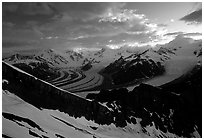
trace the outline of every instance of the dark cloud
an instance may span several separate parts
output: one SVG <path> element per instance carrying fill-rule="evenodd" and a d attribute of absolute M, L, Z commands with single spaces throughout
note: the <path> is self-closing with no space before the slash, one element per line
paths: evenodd
<path fill-rule="evenodd" d="M 41 20 L 40 19 L 40 17 L 51 19 L 58 19 L 63 17 L 64 16 L 68 16 L 73 19 L 76 20 L 83 20 L 83 21 L 98 17 L 98 15 L 102 14 L 105 10 L 111 6 L 116 5 L 120 6 L 117 2 L 116 4 L 112 3 L 103 3 L 85 2 L 87 3 L 79 2 L 65 2 L 67 3 L 59 2 L 52 3 L 40 2 L 39 3 L 33 2 L 20 2 L 16 3 L 14 2 L 10 3 L 4 1 L 2 11 L 3 9 L 3 15 L 6 19 L 6 16 L 17 16 L 24 20 L 32 19 L 32 18 Z"/>
<path fill-rule="evenodd" d="M 160 23 L 162 24 L 157 24 L 157 26 L 162 27 L 167 27 L 168 25 L 169 24 L 164 24 Z"/>
<path fill-rule="evenodd" d="M 37 42 L 31 41 L 32 42 L 24 41 L 20 41 L 14 40 L 16 41 L 12 40 L 14 41 L 8 40 L 10 41 L 3 41 L 2 43 L 2 47 L 5 48 L 5 47 L 8 48 L 10 47 L 15 48 L 16 46 L 16 48 L 20 47 L 31 46 L 32 44 L 32 46 Z"/>
<path fill-rule="evenodd" d="M 186 36 L 201 36 L 203 34 L 201 33 L 186 33 L 182 35 Z"/>
<path fill-rule="evenodd" d="M 26 26 L 27 23 L 29 23 L 29 21 L 34 21 L 34 22 L 39 24 L 40 25 L 44 24 L 53 20 L 52 18 L 55 17 L 60 14 L 51 4 L 52 3 L 38 2 L 40 3 L 32 2 L 4 2 L 2 5 L 2 18 L 4 22 L 12 22 L 16 24 L 19 28 Z"/>
<path fill-rule="evenodd" d="M 23 3 L 3 3 L 3 46 L 21 46 L 31 45 L 30 42 L 38 42 L 38 45 L 42 47 L 66 47 L 75 45 L 76 46 L 82 46 L 93 47 L 98 44 L 105 46 L 108 43 L 122 43 L 128 41 L 147 42 L 150 38 L 155 38 L 156 31 L 165 26 L 166 25 L 159 25 L 153 24 L 149 22 L 145 15 L 137 13 L 137 10 L 126 9 L 122 8 L 127 4 L 125 3 L 116 3 L 90 2 L 82 3 L 84 2 L 76 3 L 71 2 L 64 3 L 60 2 L 50 3 L 36 3 L 32 2 L 30 3 L 27 2 Z M 11 41 L 9 44 L 9 39 Z M 15 28 L 11 27 L 15 26 Z"/>
<path fill-rule="evenodd" d="M 88 2 L 84 3 L 82 2 L 78 3 L 74 3 L 68 2 L 70 3 L 50 3 L 50 4 L 53 8 L 54 9 L 60 13 L 60 14 L 64 14 L 65 13 L 74 19 L 79 19 L 83 20 L 87 18 L 93 18 L 97 15 L 99 15 L 103 13 L 111 4 L 112 3 L 96 3 Z"/>
<path fill-rule="evenodd" d="M 10 27 L 3 25 L 2 36 L 2 47 L 5 48 L 11 48 L 11 47 L 15 48 L 18 47 L 16 48 L 24 47 L 26 48 L 28 46 L 35 46 L 39 43 L 40 35 L 39 33 L 32 29 L 25 29 L 27 28 L 22 29 L 18 29 L 14 27 Z"/>
<path fill-rule="evenodd" d="M 180 20 L 184 21 L 189 24 L 201 24 L 202 22 L 202 9 L 199 9 L 181 18 Z"/>
<path fill-rule="evenodd" d="M 203 34 L 201 33 L 197 33 L 199 32 L 194 33 L 190 33 L 180 32 L 170 32 L 172 33 L 168 33 L 163 36 L 174 36 L 175 34 L 175 36 L 179 35 L 188 36 L 201 36 Z"/>
<path fill-rule="evenodd" d="M 170 32 L 172 33 L 168 33 L 163 36 L 170 36 L 183 34 L 183 32 Z"/>
<path fill-rule="evenodd" d="M 3 13 L 8 12 L 16 12 L 18 8 L 18 4 L 16 3 L 12 3 L 4 2 L 2 3 L 3 7 L 2 6 Z"/>
<path fill-rule="evenodd" d="M 28 46 L 38 46 L 42 48 L 67 48 L 75 46 L 80 47 L 95 47 L 96 45 L 105 46 L 108 44 L 114 44 L 130 42 L 145 42 L 157 40 L 165 33 L 165 28 L 169 25 L 163 24 L 154 24 L 143 14 L 134 9 L 125 9 L 126 3 L 92 2 L 74 2 L 36 3 L 32 2 L 16 3 L 13 2 L 9 3 L 4 2 L 2 9 L 3 30 L 2 34 L 3 38 L 3 46 L 13 47 Z M 167 36 L 172 34 L 165 34 Z"/>
<path fill-rule="evenodd" d="M 17 14 L 33 16 L 36 15 L 50 15 L 54 13 L 54 10 L 50 7 L 49 3 L 36 3 L 32 2 L 26 3 L 27 2 L 19 3 L 12 3 L 4 2 L 3 5 L 3 13 L 10 12 L 8 13 L 13 13 Z"/>
<path fill-rule="evenodd" d="M 65 3 L 60 2 L 52 3 L 36 3 L 32 2 L 18 3 L 7 3 L 3 2 L 3 21 L 5 25 L 3 27 L 9 26 L 16 25 L 14 31 L 20 29 L 24 30 L 24 28 L 28 28 L 42 36 L 50 36 L 54 34 L 57 36 L 63 36 L 64 38 L 68 37 L 66 36 L 73 37 L 79 36 L 85 34 L 91 34 L 95 33 L 100 30 L 100 27 L 97 27 L 98 22 L 97 18 L 99 18 L 101 14 L 103 14 L 106 10 L 110 8 L 110 7 L 115 9 L 119 8 L 123 5 L 119 3 L 93 3 L 89 2 L 85 3 L 73 3 L 69 2 Z M 85 28 L 89 26 L 90 24 L 92 28 Z M 21 36 L 21 33 L 18 34 Z M 2 35 L 5 36 L 5 34 Z"/>
<path fill-rule="evenodd" d="M 9 39 L 9 38 L 17 40 L 36 40 L 40 39 L 41 35 L 40 33 L 35 30 L 31 28 L 32 29 L 22 28 L 24 29 L 11 28 L 7 28 L 3 27 L 2 34 L 3 35 L 2 38 L 5 39 Z"/>
<path fill-rule="evenodd" d="M 11 22 L 4 22 L 3 21 L 2 26 L 5 27 L 11 28 L 15 26 L 15 24 Z"/>

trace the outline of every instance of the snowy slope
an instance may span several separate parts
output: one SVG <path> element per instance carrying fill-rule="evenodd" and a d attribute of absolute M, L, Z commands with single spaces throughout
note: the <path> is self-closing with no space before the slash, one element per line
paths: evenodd
<path fill-rule="evenodd" d="M 44 50 L 35 55 L 35 59 L 37 59 L 43 61 L 44 61 L 51 64 L 56 67 L 58 66 L 63 67 L 67 66 L 69 62 L 69 61 L 65 59 L 67 58 L 65 58 L 58 52 L 52 49 L 47 49 L 49 50 Z"/>
<path fill-rule="evenodd" d="M 2 134 L 10 137 L 19 138 L 42 137 L 49 137 L 53 138 L 62 137 L 70 138 L 101 137 L 105 138 L 106 137 L 116 137 L 118 138 L 125 137 L 129 138 L 134 137 L 155 137 L 161 133 L 161 132 L 153 127 L 148 128 L 151 135 L 143 133 L 140 125 L 136 125 L 130 124 L 124 128 L 115 127 L 114 125 L 104 126 L 99 125 L 91 121 L 89 121 L 82 117 L 77 119 L 59 111 L 55 110 L 48 110 L 46 109 L 40 110 L 29 104 L 24 101 L 18 97 L 8 91 L 3 90 L 2 101 L 2 110 L 3 114 L 2 121 Z M 11 118 L 7 115 L 20 117 L 19 119 Z M 175 137 L 172 133 L 168 135 Z M 27 123 L 31 121 L 33 123 Z M 31 125 L 35 123 L 37 125 Z"/>
<path fill-rule="evenodd" d="M 202 42 L 201 40 L 197 41 L 193 41 L 192 39 L 182 38 L 179 35 L 177 38 L 169 43 L 162 46 L 160 47 L 163 49 L 167 49 L 172 51 L 176 54 L 166 61 L 164 66 L 165 66 L 166 71 L 165 75 L 156 77 L 146 82 L 147 84 L 151 84 L 157 86 L 164 84 L 173 80 L 179 77 L 192 69 L 197 65 L 202 65 Z"/>

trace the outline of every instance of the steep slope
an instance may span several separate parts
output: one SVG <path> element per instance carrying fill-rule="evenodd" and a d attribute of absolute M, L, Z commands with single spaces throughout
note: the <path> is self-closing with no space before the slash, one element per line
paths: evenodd
<path fill-rule="evenodd" d="M 66 114 L 56 110 L 48 110 L 46 109 L 40 110 L 34 106 L 26 102 L 14 94 L 6 90 L 3 90 L 2 101 L 3 104 L 2 109 L 2 132 L 3 136 L 18 138 L 40 137 L 44 138 L 49 137 L 54 138 L 61 137 L 102 137 L 92 132 L 91 126 L 95 128 L 95 124 L 93 122 L 85 121 L 85 119 L 81 118 L 80 119 L 76 119 L 67 115 Z M 80 121 L 85 123 L 86 124 L 80 123 L 80 122 Z"/>
<path fill-rule="evenodd" d="M 160 132 L 155 131 L 151 136 L 143 132 L 139 125 L 134 125 L 130 123 L 126 128 L 120 128 L 113 125 L 100 125 L 92 121 L 88 121 L 83 117 L 79 118 L 75 118 L 57 110 L 43 109 L 39 110 L 39 109 L 24 101 L 18 97 L 8 91 L 3 91 L 2 99 L 3 103 L 2 110 L 3 111 L 2 118 L 2 137 L 25 138 L 57 138 L 89 138 L 108 138 L 120 138 L 124 137 L 128 138 L 135 137 L 156 137 L 156 134 Z M 174 135 L 171 136 L 174 137 Z"/>
<path fill-rule="evenodd" d="M 163 65 L 165 60 L 171 58 L 168 56 L 165 55 L 167 54 L 159 54 L 155 51 L 152 49 L 148 49 L 141 53 L 136 53 L 131 55 L 127 57 L 120 57 L 119 59 L 112 63 L 103 70 L 103 73 L 107 74 L 111 76 L 113 80 L 113 83 L 117 85 L 126 83 L 131 82 L 135 80 L 150 78 L 155 76 L 163 74 L 165 72 L 164 65 Z"/>
<path fill-rule="evenodd" d="M 51 137 L 120 137 L 158 137 L 165 136 L 174 137 L 177 136 L 169 133 L 165 134 L 154 127 L 148 127 L 145 132 L 139 123 L 135 125 L 130 122 L 125 126 L 118 125 L 120 122 L 120 120 L 114 120 L 114 112 L 96 101 L 92 101 L 83 99 L 69 92 L 64 91 L 29 74 L 21 70 L 3 62 L 3 93 L 2 98 L 3 104 L 2 111 L 2 131 L 3 137 L 44 137 L 42 138 Z"/>
<path fill-rule="evenodd" d="M 144 130 L 148 131 L 146 126 L 155 126 L 156 129 L 158 129 L 164 133 L 171 133 L 175 134 L 180 137 L 202 137 L 202 75 L 202 71 L 201 67 L 197 67 L 187 74 L 181 77 L 176 80 L 164 85 L 158 87 L 154 87 L 150 85 L 145 84 L 141 84 L 133 89 L 133 90 L 128 92 L 128 90 L 123 88 L 119 89 L 115 89 L 110 91 L 106 90 L 101 90 L 99 94 L 88 94 L 87 97 L 89 99 L 95 100 L 104 104 L 115 112 L 116 116 L 115 120 L 117 125 L 121 126 L 125 126 L 127 122 L 131 122 L 136 123 L 136 120 L 133 118 L 141 118 L 140 124 Z"/>
<path fill-rule="evenodd" d="M 66 58 L 65 58 L 58 52 L 52 49 L 47 49 L 49 50 L 45 50 L 41 52 L 39 52 L 39 53 L 35 55 L 35 59 L 43 61 L 48 63 L 52 65 L 52 66 L 59 67 L 67 67 L 67 66 L 69 62 Z"/>
<path fill-rule="evenodd" d="M 195 67 L 198 65 L 202 65 L 202 40 L 194 41 L 191 39 L 177 37 L 176 39 L 168 44 L 161 46 L 161 48 L 164 48 L 169 50 L 173 50 L 175 53 L 175 54 L 171 59 L 167 60 L 164 66 L 165 66 L 166 71 L 164 75 L 156 77 L 152 79 L 147 81 L 146 83 L 149 84 L 156 86 L 160 86 L 161 85 L 169 82 L 177 78 L 178 78 L 184 74 L 189 72 L 190 71 Z"/>
<path fill-rule="evenodd" d="M 136 80 L 153 79 L 146 82 L 149 84 L 158 85 L 172 80 L 178 77 L 187 72 L 197 65 L 201 65 L 202 48 L 201 47 L 202 41 L 195 41 L 191 39 L 187 38 L 181 38 L 179 35 L 176 39 L 171 42 L 161 46 L 157 46 L 156 48 L 151 48 L 146 50 L 142 52 L 132 54 L 127 57 L 121 57 L 106 67 L 101 73 L 108 77 L 111 77 L 113 84 L 123 84 L 128 82 L 132 82 Z"/>

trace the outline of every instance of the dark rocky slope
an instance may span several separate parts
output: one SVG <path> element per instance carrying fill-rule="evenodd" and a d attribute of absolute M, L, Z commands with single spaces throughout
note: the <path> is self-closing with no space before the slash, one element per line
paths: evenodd
<path fill-rule="evenodd" d="M 141 84 L 132 91 L 128 92 L 128 90 L 124 88 L 111 90 L 112 91 L 105 90 L 101 90 L 99 94 L 88 94 L 87 98 L 103 103 L 106 103 L 107 106 L 113 110 L 115 118 L 115 125 L 122 127 L 126 126 L 126 122 L 136 123 L 135 118 L 142 118 L 141 126 L 145 128 L 146 126 L 155 124 L 156 128 L 164 132 L 170 132 L 175 134 L 181 137 L 192 137 L 192 133 L 196 130 L 202 135 L 202 83 L 202 72 L 201 67 L 196 67 L 194 70 L 178 79 L 160 87 L 155 87 L 145 84 Z"/>
<path fill-rule="evenodd" d="M 50 66 L 46 63 L 37 63 L 33 62 L 28 65 L 24 63 L 17 63 L 12 65 L 34 76 L 40 79 L 45 80 L 52 78 L 56 78 L 56 77 L 60 76 L 60 74 L 56 69 L 49 67 Z"/>
<path fill-rule="evenodd" d="M 120 58 L 109 65 L 100 72 L 103 75 L 109 75 L 115 85 L 123 84 L 135 81 L 135 80 L 139 80 L 151 78 L 156 76 L 161 75 L 165 72 L 165 67 L 164 69 L 163 62 L 164 60 L 162 59 L 164 56 L 158 52 L 155 51 L 150 49 L 147 49 L 147 50 L 143 52 L 138 54 L 136 53 L 131 55 L 127 57 L 120 57 Z M 157 55 L 163 60 L 155 60 L 148 55 L 152 55 L 152 54 Z M 166 57 L 166 52 L 162 52 L 165 56 Z"/>

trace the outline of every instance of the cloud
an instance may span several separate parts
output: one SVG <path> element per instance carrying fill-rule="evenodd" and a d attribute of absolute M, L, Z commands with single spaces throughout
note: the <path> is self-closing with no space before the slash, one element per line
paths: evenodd
<path fill-rule="evenodd" d="M 39 39 L 49 39 L 47 40 L 54 39 L 58 39 L 60 37 L 56 36 L 48 36 L 46 37 L 42 37 Z"/>
<path fill-rule="evenodd" d="M 15 26 L 15 24 L 11 22 L 4 22 L 3 21 L 2 26 L 5 27 L 11 28 Z"/>
<path fill-rule="evenodd" d="M 68 39 L 84 45 L 89 47 L 93 46 L 111 46 L 116 48 L 118 48 L 114 46 L 123 46 L 129 44 L 129 46 L 133 46 L 136 45 L 138 46 L 153 45 L 157 43 L 162 40 L 162 41 L 167 40 L 168 37 L 163 37 L 163 36 L 167 31 L 165 27 L 168 25 L 164 24 L 157 24 L 150 22 L 148 18 L 143 14 L 138 14 L 138 10 L 119 9 L 115 10 L 109 9 L 107 7 L 107 9 L 97 22 L 95 21 L 97 20 L 87 22 L 87 24 L 80 25 L 75 29 L 72 28 L 73 33 L 74 31 L 73 37 L 71 33 L 68 37 Z M 70 35 L 72 36 L 71 38 Z"/>
<path fill-rule="evenodd" d="M 2 47 L 5 48 L 13 48 L 24 47 L 33 46 L 39 42 L 32 40 L 33 41 L 19 40 L 4 40 L 2 43 Z"/>
<path fill-rule="evenodd" d="M 23 3 L 3 3 L 3 10 L 4 12 L 8 12 L 20 14 L 32 16 L 37 15 L 50 15 L 54 13 L 53 9 L 50 7 L 49 3 L 36 3 L 32 2 L 26 3 L 27 2 Z"/>
<path fill-rule="evenodd" d="M 22 29 L 12 27 L 8 27 L 6 23 L 6 25 L 3 24 L 2 37 L 2 46 L 3 48 L 10 47 L 18 47 L 22 46 L 20 47 L 26 46 L 24 47 L 31 46 L 36 46 L 39 42 L 40 34 L 35 31 L 36 30 L 26 28 Z"/>
<path fill-rule="evenodd" d="M 163 36 L 168 36 L 179 35 L 192 36 L 202 36 L 202 33 L 194 32 L 196 33 L 192 33 L 178 32 L 170 32 L 172 33 L 168 33 Z"/>
<path fill-rule="evenodd" d="M 202 40 L 202 33 L 186 33 L 182 35 L 187 38 L 191 38 L 195 40 Z"/>
<path fill-rule="evenodd" d="M 202 9 L 202 3 L 200 2 L 194 2 L 191 10 L 189 11 L 193 12 L 196 11 L 200 9 Z"/>
<path fill-rule="evenodd" d="M 85 36 L 84 34 L 92 35 L 102 29 L 95 24 L 99 24 L 96 19 L 100 17 L 100 15 L 104 13 L 108 8 L 113 7 L 117 9 L 116 7 L 120 7 L 123 5 L 119 3 L 73 3 L 67 2 L 69 3 L 43 3 L 38 6 L 37 7 L 38 3 L 15 3 L 7 4 L 7 3 L 3 5 L 4 12 L 3 21 L 13 21 L 18 22 L 15 24 L 21 25 L 17 27 L 26 27 L 31 28 L 43 36 L 52 36 L 54 35 L 65 38 L 78 38 L 80 36 Z M 7 10 L 12 8 L 13 4 L 18 7 L 14 10 Z"/>
<path fill-rule="evenodd" d="M 119 22 L 126 22 L 134 20 L 138 20 L 146 18 L 144 17 L 146 16 L 142 14 L 138 14 L 137 15 L 136 10 L 132 10 L 124 9 L 125 10 L 118 11 L 116 12 L 111 10 L 106 12 L 99 21 L 100 22 L 114 22 L 112 23 Z"/>
<path fill-rule="evenodd" d="M 190 13 L 191 14 L 189 14 L 185 16 L 180 19 L 182 21 L 184 21 L 189 24 L 201 24 L 202 22 L 202 9 L 199 9 L 195 11 Z"/>
<path fill-rule="evenodd" d="M 4 2 L 2 3 L 3 7 L 2 6 L 3 13 L 6 12 L 16 12 L 16 11 L 18 8 L 18 4 L 16 3 L 12 3 Z"/>
<path fill-rule="evenodd" d="M 163 24 L 157 24 L 150 22 L 148 18 L 143 14 L 139 14 L 136 10 L 120 9 L 122 10 L 115 12 L 110 11 L 108 12 L 99 19 L 99 23 L 105 23 L 103 22 L 110 24 L 118 26 L 116 25 L 118 25 L 131 34 L 132 31 L 132 34 L 139 34 L 143 32 L 144 33 L 154 32 L 160 28 L 161 30 L 164 26 L 165 27 L 167 26 Z"/>
<path fill-rule="evenodd" d="M 142 14 L 138 11 L 134 9 L 124 9 L 126 3 L 83 3 L 84 2 L 76 3 L 72 3 L 68 2 L 66 3 L 3 3 L 3 22 L 5 25 L 3 25 L 3 40 L 8 39 L 12 39 L 17 41 L 33 40 L 39 42 L 39 47 L 65 47 L 82 46 L 91 48 L 92 47 L 103 47 L 107 45 L 112 45 L 123 44 L 131 46 L 136 45 L 140 46 L 147 45 L 154 45 L 159 41 L 163 41 L 168 40 L 168 36 L 164 36 L 168 30 L 166 30 L 167 24 L 156 24 L 150 21 L 146 15 Z M 13 23 L 15 27 L 13 30 L 7 30 L 6 23 Z M 110 42 L 108 41 L 113 40 Z"/>
<path fill-rule="evenodd" d="M 124 3 L 119 3 L 103 2 L 97 3 L 99 2 L 3 2 L 2 10 L 4 16 L 11 16 L 13 15 L 26 18 L 27 18 L 28 20 L 29 16 L 34 16 L 31 19 L 36 16 L 41 16 L 45 18 L 50 18 L 53 20 L 57 20 L 63 17 L 64 18 L 68 17 L 73 19 L 74 20 L 80 20 L 84 21 L 91 20 L 98 17 L 100 15 L 105 11 L 111 7 L 111 8 L 116 9 L 121 7 L 126 4 Z"/>
<path fill-rule="evenodd" d="M 194 40 L 198 40 L 202 39 L 202 33 L 197 33 L 199 32 L 192 33 L 178 32 L 171 32 L 173 33 L 168 33 L 163 36 L 168 36 L 176 38 L 180 37 L 185 38 L 190 38 Z"/>
<path fill-rule="evenodd" d="M 162 24 L 157 24 L 158 27 L 167 27 L 168 25 L 169 24 L 165 24 L 161 23 Z"/>
<path fill-rule="evenodd" d="M 171 19 L 170 22 L 175 22 L 175 20 L 173 19 Z"/>
<path fill-rule="evenodd" d="M 182 35 L 191 36 L 202 36 L 202 33 L 186 33 Z"/>
<path fill-rule="evenodd" d="M 102 2 L 98 3 L 98 2 L 61 2 L 56 2 L 54 3 L 48 3 L 47 5 L 52 9 L 54 13 L 52 19 L 52 20 L 69 21 L 75 21 L 86 22 L 90 20 L 92 20 L 99 17 L 102 14 L 109 8 L 112 7 L 120 7 L 121 5 L 120 3 Z"/>
<path fill-rule="evenodd" d="M 11 28 L 3 28 L 2 33 L 2 38 L 5 39 L 9 38 L 17 40 L 37 40 L 41 37 L 39 33 L 38 33 L 32 29 L 28 29 L 24 28 L 25 29 Z"/>
<path fill-rule="evenodd" d="M 183 34 L 183 32 L 170 32 L 172 33 L 168 33 L 163 36 L 170 36 Z"/>

